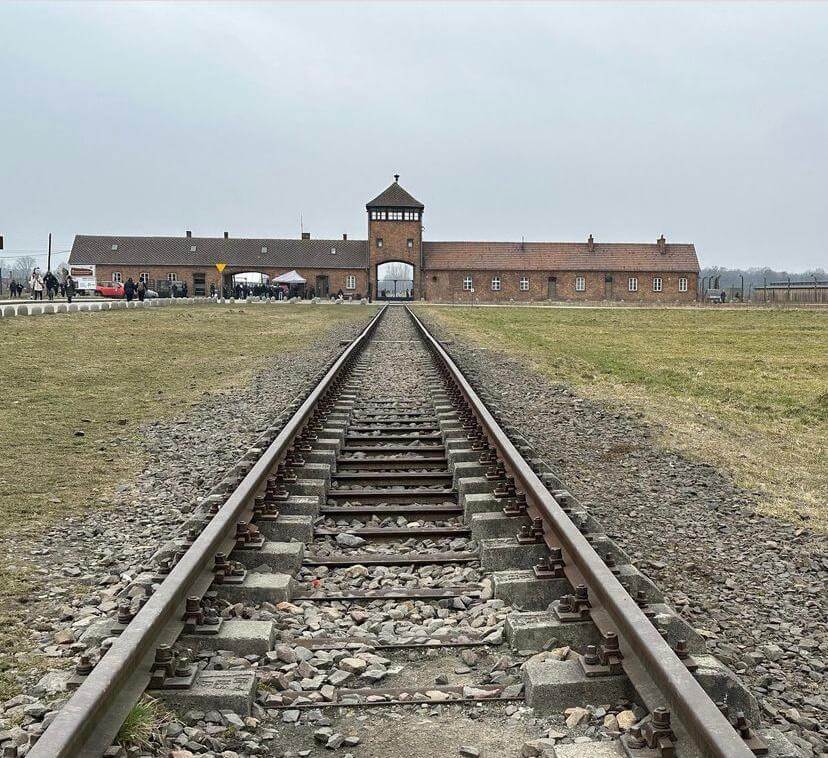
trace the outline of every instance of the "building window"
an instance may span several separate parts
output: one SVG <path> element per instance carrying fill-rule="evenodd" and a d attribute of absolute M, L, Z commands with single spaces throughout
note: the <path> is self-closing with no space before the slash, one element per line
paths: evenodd
<path fill-rule="evenodd" d="M 403 220 L 403 211 L 388 211 L 388 220 Z"/>
<path fill-rule="evenodd" d="M 529 291 L 529 277 L 521 277 L 519 281 L 519 289 L 522 291 Z"/>
<path fill-rule="evenodd" d="M 331 253 L 332 255 L 336 255 L 336 248 L 334 247 L 331 248 Z"/>
<path fill-rule="evenodd" d="M 112 244 L 111 246 L 111 250 L 113 251 L 117 251 L 118 249 L 118 245 L 116 244 Z"/>
<path fill-rule="evenodd" d="M 628 280 L 628 292 L 638 292 L 638 279 L 635 277 L 630 277 Z"/>
<path fill-rule="evenodd" d="M 653 292 L 662 292 L 662 286 L 663 282 L 661 277 L 654 277 L 652 282 Z"/>
<path fill-rule="evenodd" d="M 680 277 L 678 281 L 678 288 L 679 292 L 688 292 L 688 279 L 685 277 Z"/>
<path fill-rule="evenodd" d="M 378 248 L 382 248 L 383 244 L 383 239 L 378 237 L 377 239 L 376 237 L 376 247 Z"/>
<path fill-rule="evenodd" d="M 114 271 L 112 274 L 112 281 L 118 283 L 122 282 L 122 275 L 120 271 Z"/>
<path fill-rule="evenodd" d="M 269 249 L 265 246 L 262 246 L 261 251 L 262 254 L 266 254 L 268 250 Z"/>
<path fill-rule="evenodd" d="M 144 282 L 142 283 L 148 284 L 149 282 L 149 273 L 147 272 L 141 272 L 139 276 L 139 281 Z"/>
<path fill-rule="evenodd" d="M 169 272 L 167 275 L 167 279 L 169 282 L 173 282 L 177 281 L 177 274 L 174 272 Z"/>
<path fill-rule="evenodd" d="M 463 287 L 464 291 L 471 291 L 473 288 L 473 280 L 471 276 L 466 276 L 463 281 Z"/>
<path fill-rule="evenodd" d="M 407 239 L 407 247 L 410 249 L 412 249 L 414 245 L 414 241 L 412 238 L 408 238 L 410 239 Z"/>
<path fill-rule="evenodd" d="M 491 291 L 501 291 L 501 281 L 500 277 L 493 277 L 491 281 Z"/>
<path fill-rule="evenodd" d="M 585 277 L 581 276 L 577 276 L 575 279 L 575 290 L 579 292 L 585 292 Z"/>
<path fill-rule="evenodd" d="M 356 279 L 355 275 L 348 275 L 346 278 L 346 289 L 350 290 L 354 290 L 356 287 Z"/>
<path fill-rule="evenodd" d="M 193 245 L 190 248 L 190 252 L 196 252 L 197 248 L 197 246 Z"/>

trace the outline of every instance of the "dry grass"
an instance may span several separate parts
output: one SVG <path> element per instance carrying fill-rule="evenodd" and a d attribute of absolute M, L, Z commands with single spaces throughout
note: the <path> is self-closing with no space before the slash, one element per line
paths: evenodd
<path fill-rule="evenodd" d="M 28 634 L 20 629 L 21 602 L 35 601 L 41 580 L 15 560 L 20 538 L 4 539 L 42 529 L 63 516 L 105 507 L 118 484 L 133 477 L 144 465 L 135 445 L 136 427 L 154 419 L 186 415 L 188 405 L 197 402 L 204 393 L 241 386 L 274 354 L 297 349 L 338 323 L 366 323 L 370 309 L 354 307 L 294 307 L 242 306 L 222 308 L 192 307 L 0 319 L 0 342 L 3 346 L 0 378 L 5 403 L 0 418 L 0 538 L 6 543 L 0 573 L 0 696 L 14 691 L 13 684 L 1 673 L 14 664 L 14 653 L 26 648 Z"/>
<path fill-rule="evenodd" d="M 554 380 L 571 385 L 583 395 L 639 411 L 663 430 L 664 444 L 728 469 L 739 483 L 763 493 L 762 509 L 769 514 L 828 532 L 828 463 L 825 450 L 828 427 L 828 312 L 812 310 L 711 310 L 663 309 L 654 310 L 467 308 L 428 307 L 426 312 L 459 338 L 474 340 L 481 345 L 519 357 Z"/>

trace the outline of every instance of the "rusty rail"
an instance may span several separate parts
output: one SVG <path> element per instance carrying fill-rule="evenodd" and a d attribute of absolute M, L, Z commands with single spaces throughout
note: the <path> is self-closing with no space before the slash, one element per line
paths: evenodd
<path fill-rule="evenodd" d="M 714 758 L 752 758 L 753 753 L 707 694 L 557 502 L 512 443 L 452 359 L 411 310 L 406 308 L 429 348 L 443 365 L 465 398 L 491 443 L 525 495 L 529 504 L 534 507 L 563 551 L 567 564 L 574 564 L 593 598 L 598 600 L 618 634 L 623 647 L 632 651 L 637 661 L 624 661 L 625 670 L 639 689 L 636 679 L 650 678 L 671 708 L 674 717 L 702 755 Z"/>
<path fill-rule="evenodd" d="M 385 311 L 382 307 L 355 340 L 345 349 L 280 432 L 168 575 L 61 710 L 56 718 L 28 753 L 29 758 L 98 758 L 108 749 L 130 709 L 138 700 L 149 682 L 156 647 L 163 642 L 173 642 L 182 631 L 184 606 L 188 595 L 202 595 L 212 581 L 210 565 L 216 553 L 233 540 L 236 524 L 250 507 L 250 503 L 312 414 L 317 404 L 327 393 L 340 374 L 364 346 Z"/>

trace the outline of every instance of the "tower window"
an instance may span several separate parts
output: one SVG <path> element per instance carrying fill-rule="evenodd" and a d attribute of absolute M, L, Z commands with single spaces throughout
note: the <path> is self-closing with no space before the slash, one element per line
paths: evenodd
<path fill-rule="evenodd" d="M 501 281 L 500 277 L 493 277 L 491 281 L 491 291 L 501 291 Z"/>
<path fill-rule="evenodd" d="M 379 237 L 377 238 L 376 239 L 376 247 L 378 248 L 382 248 L 383 244 L 383 239 Z"/>
<path fill-rule="evenodd" d="M 466 276 L 463 281 L 463 287 L 464 291 L 471 291 L 473 287 L 473 280 L 471 276 Z"/>
<path fill-rule="evenodd" d="M 412 249 L 414 245 L 414 241 L 412 238 L 408 238 L 410 239 L 407 239 L 407 247 L 410 249 Z"/>

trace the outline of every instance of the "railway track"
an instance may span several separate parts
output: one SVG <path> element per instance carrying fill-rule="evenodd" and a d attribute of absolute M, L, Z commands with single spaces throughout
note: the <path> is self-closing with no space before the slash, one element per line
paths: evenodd
<path fill-rule="evenodd" d="M 381 310 L 302 402 L 298 402 L 211 494 L 178 538 L 171 539 L 123 598 L 116 617 L 89 629 L 84 639 L 89 648 L 71 682 L 76 691 L 28 753 L 33 758 L 128 754 L 112 741 L 133 705 L 146 693 L 191 721 L 217 713 L 237 729 L 237 754 L 392 756 L 427 758 L 452 755 L 664 758 L 778 756 L 798 755 L 780 733 L 760 728 L 757 703 L 731 672 L 705 651 L 703 639 L 666 604 L 656 585 L 639 572 L 513 428 L 506 432 L 442 348 L 408 309 L 396 306 Z M 197 743 L 196 730 L 154 754 Z"/>

